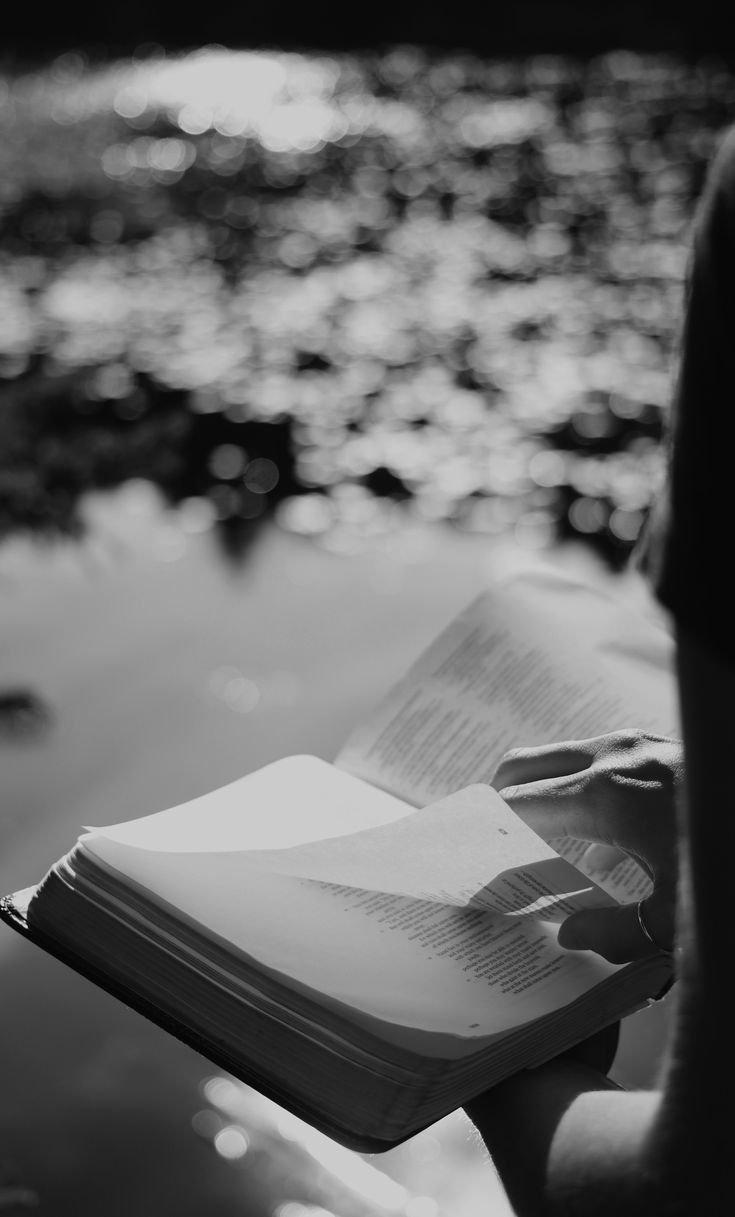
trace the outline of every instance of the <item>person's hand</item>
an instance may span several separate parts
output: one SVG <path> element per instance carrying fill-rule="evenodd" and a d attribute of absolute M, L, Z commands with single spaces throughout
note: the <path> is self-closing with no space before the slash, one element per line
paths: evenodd
<path fill-rule="evenodd" d="M 677 875 L 677 792 L 683 780 L 683 747 L 678 740 L 634 730 L 623 730 L 592 738 L 512 750 L 504 755 L 491 782 L 501 796 L 544 840 L 568 836 L 624 851 L 636 860 L 653 882 L 653 890 L 642 904 L 645 925 L 660 949 L 672 950 L 674 939 Z M 592 949 L 616 964 L 638 959 L 657 950 L 640 925 L 637 903 L 580 911 L 569 916 L 560 927 L 558 943 L 567 949 Z"/>

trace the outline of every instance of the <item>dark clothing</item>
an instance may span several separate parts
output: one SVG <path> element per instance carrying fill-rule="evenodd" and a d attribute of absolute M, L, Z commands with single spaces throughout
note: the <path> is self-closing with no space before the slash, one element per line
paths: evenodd
<path fill-rule="evenodd" d="M 735 130 L 727 131 L 713 160 L 694 218 L 692 252 L 688 272 L 680 354 L 669 436 L 669 479 L 664 493 L 650 516 L 639 562 L 661 604 L 672 613 L 675 620 L 735 662 L 735 617 L 729 592 L 729 568 L 735 557 L 735 537 L 729 531 L 735 499 L 735 214 Z"/>

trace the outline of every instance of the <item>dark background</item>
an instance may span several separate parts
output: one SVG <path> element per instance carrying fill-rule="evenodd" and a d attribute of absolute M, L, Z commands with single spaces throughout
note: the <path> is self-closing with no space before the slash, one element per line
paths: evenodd
<path fill-rule="evenodd" d="M 689 57 L 712 53 L 729 62 L 735 58 L 728 6 L 717 2 L 679 3 L 663 0 L 633 3 L 578 0 L 546 4 L 537 0 L 512 0 L 506 5 L 492 5 L 471 0 L 452 0 L 443 4 L 428 4 L 415 0 L 383 0 L 369 4 L 336 4 L 328 0 L 260 0 L 235 4 L 170 3 L 165 0 L 130 0 L 121 6 L 91 3 L 48 5 L 40 12 L 35 5 L 20 5 L 5 19 L 4 56 L 34 62 L 63 47 L 84 48 L 91 56 L 121 55 L 152 44 L 174 51 L 216 42 L 229 47 L 321 47 L 326 49 L 374 47 L 401 41 L 443 49 L 470 49 L 478 53 L 496 55 L 546 52 L 588 56 L 621 46 L 642 51 L 672 51 Z"/>

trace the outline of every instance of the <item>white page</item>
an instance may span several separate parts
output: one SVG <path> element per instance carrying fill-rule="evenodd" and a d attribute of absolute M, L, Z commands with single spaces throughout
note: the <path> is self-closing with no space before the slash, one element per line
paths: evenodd
<path fill-rule="evenodd" d="M 611 903 L 607 894 L 561 857 L 512 811 L 492 787 L 474 785 L 418 811 L 399 804 L 407 813 L 378 826 L 276 849 L 247 849 L 242 843 L 249 838 L 241 814 L 218 815 L 215 835 L 218 851 L 237 858 L 245 879 L 253 869 L 335 885 L 412 897 L 418 900 L 488 909 L 513 915 L 535 912 L 556 920 L 577 909 Z M 104 859 L 103 841 L 118 843 L 116 867 L 126 858 L 126 872 L 137 881 L 138 854 L 143 851 L 155 853 L 157 883 L 178 853 L 199 855 L 200 883 L 210 883 L 208 861 L 213 853 L 209 814 L 200 801 L 197 809 L 187 805 L 173 811 L 90 832 L 82 838 L 85 851 Z M 344 777 L 322 763 L 317 768 L 323 812 L 329 796 L 343 798 Z M 259 775 L 269 779 L 276 777 L 272 765 Z M 350 810 L 341 804 L 344 825 Z M 281 769 L 277 770 L 279 789 L 283 790 Z M 301 797 L 298 791 L 289 789 L 290 798 Z M 328 822 L 323 815 L 314 832 Z M 257 808 L 251 803 L 251 817 L 257 818 Z M 186 900 L 188 892 L 181 892 L 178 904 Z M 256 779 L 248 790 L 260 788 Z M 271 779 L 266 787 L 272 795 Z"/>
<path fill-rule="evenodd" d="M 414 807 L 312 755 L 294 755 L 275 761 L 220 788 L 169 809 L 111 826 L 87 829 L 90 833 L 153 850 L 198 852 L 280 848 L 378 825 L 414 811 Z"/>
<path fill-rule="evenodd" d="M 408 896 L 424 901 L 490 910 L 515 916 L 533 913 L 558 920 L 578 909 L 613 903 L 607 894 L 561 857 L 512 811 L 492 787 L 475 785 L 382 826 L 280 850 L 252 851 L 242 855 L 244 863 L 266 871 L 345 887 Z"/>

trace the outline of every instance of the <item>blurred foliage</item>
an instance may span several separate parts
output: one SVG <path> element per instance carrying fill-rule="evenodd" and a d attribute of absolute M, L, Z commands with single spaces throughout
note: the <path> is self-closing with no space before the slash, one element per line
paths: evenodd
<path fill-rule="evenodd" d="M 498 59 L 405 46 L 357 54 L 235 52 L 211 47 L 178 58 L 156 53 L 95 67 L 80 51 L 65 52 L 42 70 L 0 76 L 0 385 L 0 536 L 23 530 L 49 535 L 79 532 L 85 491 L 147 478 L 200 527 L 215 524 L 230 554 L 241 554 L 258 521 L 274 513 L 283 526 L 338 542 L 394 527 L 397 518 L 441 519 L 541 546 L 572 534 L 593 543 L 613 566 L 625 560 L 658 485 L 692 209 L 716 140 L 732 114 L 735 76 L 714 57 L 688 64 L 673 56 L 617 51 L 583 61 L 551 55 Z"/>

